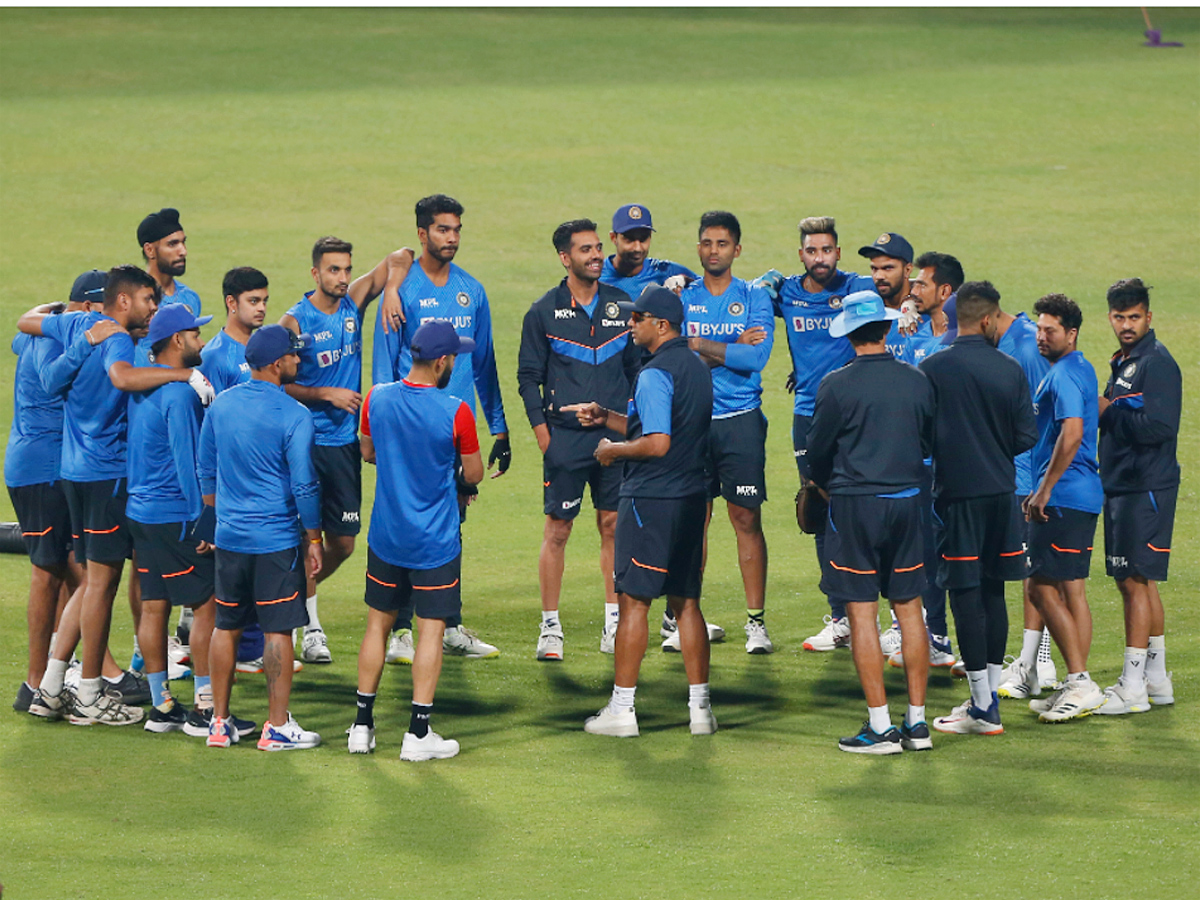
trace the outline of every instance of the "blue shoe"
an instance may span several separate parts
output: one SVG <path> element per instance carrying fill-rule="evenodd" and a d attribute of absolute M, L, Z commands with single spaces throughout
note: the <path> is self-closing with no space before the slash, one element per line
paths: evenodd
<path fill-rule="evenodd" d="M 269 721 L 264 724 L 262 732 L 257 744 L 258 750 L 271 751 L 291 750 L 313 748 L 320 744 L 321 739 L 318 733 L 307 731 L 301 728 L 289 712 L 287 722 L 281 726 L 274 726 Z"/>
<path fill-rule="evenodd" d="M 932 741 L 927 724 L 923 720 L 910 726 L 905 722 L 899 727 L 900 741 L 903 749 L 915 751 L 928 750 L 932 749 Z"/>
<path fill-rule="evenodd" d="M 898 754 L 903 752 L 900 732 L 893 726 L 882 734 L 875 733 L 870 727 L 869 722 L 864 722 L 863 727 L 856 736 L 839 739 L 839 749 L 848 752 L 881 755 Z"/>

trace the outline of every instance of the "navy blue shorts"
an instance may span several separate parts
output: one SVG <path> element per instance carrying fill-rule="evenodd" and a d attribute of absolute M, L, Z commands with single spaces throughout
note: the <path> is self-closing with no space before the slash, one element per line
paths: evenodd
<path fill-rule="evenodd" d="M 215 556 L 216 628 L 224 630 L 239 630 L 257 621 L 265 633 L 285 633 L 308 624 L 306 605 L 305 546 L 300 544 L 294 548 L 262 554 L 250 554 L 216 548 Z"/>
<path fill-rule="evenodd" d="M 739 415 L 712 420 L 704 463 L 710 498 L 722 497 L 730 503 L 749 509 L 757 509 L 766 501 L 765 464 L 765 445 L 767 434 L 767 420 L 760 410 L 753 410 Z"/>
<path fill-rule="evenodd" d="M 924 563 L 924 546 L 921 527 L 921 496 L 916 493 L 909 497 L 889 499 L 870 495 L 835 495 L 831 497 L 825 535 L 826 560 L 822 570 L 821 589 L 827 596 L 835 596 L 849 601 L 872 602 L 882 595 L 890 601 L 907 601 L 921 596 L 929 583 Z"/>
<path fill-rule="evenodd" d="M 451 561 L 434 569 L 417 569 L 395 566 L 379 558 L 368 545 L 365 594 L 364 600 L 371 608 L 384 612 L 408 611 L 410 619 L 413 612 L 419 618 L 444 620 L 461 614 L 461 553 Z"/>
<path fill-rule="evenodd" d="M 950 500 L 937 499 L 934 505 L 938 558 L 937 582 L 941 587 L 956 590 L 978 587 L 984 578 L 1005 581 L 1017 581 L 1025 578 L 1027 570 L 1026 526 L 1017 495 L 1012 492 L 998 495 Z"/>
<path fill-rule="evenodd" d="M 1088 578 L 1098 514 L 1062 507 L 1048 507 L 1044 508 L 1049 520 L 1044 523 L 1028 522 L 1028 548 L 1030 563 L 1029 574 L 1053 581 L 1066 581 Z"/>
<path fill-rule="evenodd" d="M 82 564 L 86 560 L 115 565 L 132 555 L 132 542 L 125 513 L 127 497 L 125 478 L 88 482 L 74 482 L 65 480 L 61 482 L 69 507 L 76 560 Z"/>
<path fill-rule="evenodd" d="M 73 545 L 70 511 L 61 481 L 52 482 L 8 488 L 9 493 L 31 564 L 46 569 L 65 567 Z"/>
<path fill-rule="evenodd" d="M 1167 581 L 1178 487 L 1165 490 L 1114 495 L 1106 495 L 1104 509 L 1104 529 L 1107 575 L 1121 581 L 1136 575 L 1152 581 Z"/>
<path fill-rule="evenodd" d="M 212 552 L 202 555 L 197 552 L 198 540 L 187 536 L 188 523 L 156 524 L 144 524 L 131 519 L 129 523 L 136 555 L 137 572 L 143 600 L 168 600 L 171 606 L 197 607 L 208 601 L 214 594 L 215 562 Z"/>
<path fill-rule="evenodd" d="M 703 494 L 675 499 L 645 498 L 619 498 L 615 542 L 614 582 L 616 591 L 636 598 L 648 600 L 664 595 L 699 599 L 702 579 L 703 538 L 707 499 Z"/>
<path fill-rule="evenodd" d="M 623 473 L 622 465 L 601 466 L 593 454 L 601 439 L 606 437 L 612 441 L 625 440 L 622 436 L 608 429 L 581 430 L 561 428 L 551 431 L 551 441 L 543 460 L 544 484 L 544 513 L 558 519 L 573 520 L 580 510 L 585 489 L 590 486 L 592 506 L 599 511 L 613 511 L 618 509 L 619 491 Z"/>
<path fill-rule="evenodd" d="M 357 535 L 361 529 L 362 473 L 362 460 L 359 442 L 356 438 L 352 443 L 336 447 L 317 445 L 313 447 L 312 458 L 320 486 L 321 494 L 322 526 L 325 531 L 340 535 L 351 536 Z"/>

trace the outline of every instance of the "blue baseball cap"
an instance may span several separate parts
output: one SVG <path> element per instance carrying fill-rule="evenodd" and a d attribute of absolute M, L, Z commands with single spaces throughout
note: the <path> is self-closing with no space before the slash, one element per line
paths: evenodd
<path fill-rule="evenodd" d="M 102 302 L 108 275 L 107 272 L 97 269 L 93 269 L 79 275 L 74 281 L 69 296 L 69 302 L 77 303 L 88 302 Z"/>
<path fill-rule="evenodd" d="M 195 317 L 189 307 L 182 303 L 174 303 L 159 308 L 151 320 L 148 332 L 147 339 L 151 346 L 181 331 L 196 329 L 210 322 L 213 316 Z"/>
<path fill-rule="evenodd" d="M 457 333 L 452 322 L 448 320 L 434 319 L 421 324 L 413 336 L 410 347 L 413 358 L 425 361 L 435 360 L 445 356 L 450 356 L 474 351 L 476 344 L 473 339 L 462 337 Z"/>
<path fill-rule="evenodd" d="M 956 307 L 956 291 L 948 298 L 943 306 L 943 310 L 947 316 L 948 322 L 947 330 L 942 337 L 942 343 L 946 345 L 953 343 L 958 334 L 958 329 Z"/>
<path fill-rule="evenodd" d="M 847 296 L 842 300 L 843 310 L 830 324 L 829 333 L 831 337 L 843 337 L 864 325 L 874 322 L 899 319 L 902 315 L 900 311 L 886 306 L 880 296 L 872 291 L 858 291 Z"/>
<path fill-rule="evenodd" d="M 310 334 L 298 334 L 281 325 L 273 324 L 260 328 L 252 334 L 247 343 L 245 355 L 247 363 L 253 368 L 262 368 L 272 364 L 284 355 L 295 354 L 312 346 L 314 340 Z"/>
<path fill-rule="evenodd" d="M 654 232 L 650 211 L 645 206 L 638 204 L 629 204 L 621 206 L 614 214 L 612 221 L 612 232 L 623 235 L 627 231 L 644 228 Z"/>
<path fill-rule="evenodd" d="M 883 233 L 871 244 L 858 249 L 858 254 L 866 258 L 882 255 L 898 259 L 911 264 L 914 259 L 914 251 L 912 246 L 903 236 L 896 233 Z"/>
<path fill-rule="evenodd" d="M 684 316 L 682 303 L 679 297 L 672 291 L 659 284 L 653 283 L 646 286 L 636 301 L 622 301 L 617 304 L 625 314 L 635 312 L 668 321 L 677 328 L 681 327 Z"/>

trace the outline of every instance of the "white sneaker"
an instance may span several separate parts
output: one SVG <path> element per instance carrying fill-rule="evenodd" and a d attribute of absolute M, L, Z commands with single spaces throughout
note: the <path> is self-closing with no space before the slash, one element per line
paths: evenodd
<path fill-rule="evenodd" d="M 85 705 L 76 701 L 72 711 L 68 716 L 69 721 L 74 725 L 89 726 L 95 724 L 118 726 L 135 724 L 142 721 L 145 712 L 140 708 L 126 705 L 102 691 L 92 704 Z"/>
<path fill-rule="evenodd" d="M 1005 732 L 999 717 L 998 702 L 993 700 L 991 709 L 985 710 L 976 707 L 969 696 L 966 701 L 954 709 L 946 716 L 936 718 L 933 723 L 934 728 L 940 732 L 947 733 L 994 736 Z"/>
<path fill-rule="evenodd" d="M 1042 689 L 1035 667 L 1031 668 L 1021 658 L 1016 658 L 1002 671 L 1000 684 L 997 689 L 998 696 L 1002 698 L 1015 699 L 1023 699 L 1040 696 Z"/>
<path fill-rule="evenodd" d="M 667 636 L 662 645 L 661 649 L 665 652 L 681 652 L 680 640 L 677 628 Z M 724 641 L 726 633 L 723 627 L 710 623 L 706 623 L 710 644 Z"/>
<path fill-rule="evenodd" d="M 901 649 L 902 641 L 900 628 L 895 623 L 888 629 L 880 633 L 880 645 L 883 655 L 890 658 L 893 654 L 898 653 Z"/>
<path fill-rule="evenodd" d="M 1057 690 L 1060 686 L 1055 665 L 1051 659 L 1046 661 L 1038 661 L 1036 665 L 1038 678 L 1040 687 L 1044 689 Z"/>
<path fill-rule="evenodd" d="M 617 713 L 612 711 L 608 704 L 594 716 L 588 718 L 583 725 L 586 733 L 619 737 L 638 737 L 639 733 L 635 709 L 631 708 L 625 711 Z"/>
<path fill-rule="evenodd" d="M 418 738 L 409 731 L 404 735 L 400 757 L 404 761 L 421 761 L 450 758 L 459 754 L 460 746 L 457 741 L 443 738 L 431 730 L 422 738 Z"/>
<path fill-rule="evenodd" d="M 328 647 L 327 638 L 322 629 L 312 629 L 306 631 L 303 636 L 301 646 L 301 658 L 304 663 L 327 664 L 332 662 L 332 657 Z"/>
<path fill-rule="evenodd" d="M 320 744 L 321 740 L 319 733 L 304 730 L 296 721 L 289 710 L 287 722 L 280 726 L 274 726 L 268 720 L 264 725 L 257 746 L 259 750 L 268 751 L 276 751 L 314 748 Z"/>
<path fill-rule="evenodd" d="M 1064 683 L 1045 697 L 1030 700 L 1028 704 L 1031 711 L 1038 713 L 1048 712 L 1056 704 L 1067 689 L 1067 684 Z"/>
<path fill-rule="evenodd" d="M 466 657 L 472 659 L 480 659 L 493 658 L 499 656 L 500 652 L 498 648 L 479 639 L 475 633 L 460 625 L 445 629 L 443 640 L 443 652 L 449 655 Z"/>
<path fill-rule="evenodd" d="M 168 680 L 187 680 L 192 678 L 192 672 L 190 668 L 174 661 L 168 659 L 168 665 L 167 670 Z"/>
<path fill-rule="evenodd" d="M 1140 689 L 1136 691 L 1126 686 L 1123 677 L 1119 677 L 1117 683 L 1104 690 L 1105 703 L 1095 710 L 1095 714 L 1112 715 L 1117 715 L 1148 712 L 1151 708 L 1146 683 L 1142 682 Z"/>
<path fill-rule="evenodd" d="M 413 664 L 414 648 L 411 629 L 406 628 L 394 632 L 390 637 L 385 659 L 388 664 L 409 665 Z"/>
<path fill-rule="evenodd" d="M 774 651 L 773 643 L 768 634 L 765 624 L 761 620 L 749 619 L 744 626 L 746 637 L 746 653 L 756 655 L 769 654 Z"/>
<path fill-rule="evenodd" d="M 1093 680 L 1089 679 L 1085 681 L 1069 681 L 1059 696 L 1058 702 L 1050 709 L 1040 714 L 1039 718 L 1042 722 L 1057 723 L 1090 715 L 1106 703 L 1107 697 Z"/>
<path fill-rule="evenodd" d="M 375 735 L 375 728 L 366 725 L 354 724 L 347 730 L 348 740 L 348 751 L 352 754 L 365 754 L 373 752 L 376 746 Z"/>
<path fill-rule="evenodd" d="M 252 660 L 237 661 L 235 664 L 235 672 L 246 674 L 263 674 L 265 670 L 263 656 Z M 294 657 L 293 662 L 293 671 L 298 672 L 303 670 L 303 664 L 300 659 Z"/>
<path fill-rule="evenodd" d="M 1172 673 L 1168 672 L 1162 681 L 1154 682 L 1147 678 L 1146 683 L 1149 703 L 1156 706 L 1174 704 Z"/>
<path fill-rule="evenodd" d="M 669 617 L 664 613 L 660 630 L 660 636 L 664 639 L 669 639 L 677 630 L 677 622 L 673 619 Z"/>
<path fill-rule="evenodd" d="M 965 664 L 960 658 L 952 665 L 950 670 L 953 678 L 967 678 Z"/>
<path fill-rule="evenodd" d="M 177 636 L 172 635 L 168 637 L 167 652 L 168 660 L 181 666 L 190 662 L 190 649 L 189 645 L 182 643 Z"/>
<path fill-rule="evenodd" d="M 602 631 L 599 648 L 602 653 L 612 654 L 615 653 L 615 638 L 617 630 L 617 620 L 612 620 L 611 629 L 608 624 L 611 617 L 606 617 L 606 623 Z M 678 641 L 678 630 L 674 635 L 675 640 Z"/>
<path fill-rule="evenodd" d="M 957 659 L 953 652 L 951 643 L 948 636 L 934 634 L 929 632 L 929 644 L 930 666 L 934 668 L 952 668 Z"/>
<path fill-rule="evenodd" d="M 536 659 L 540 661 L 562 661 L 564 653 L 564 636 L 561 624 L 551 626 L 543 621 L 541 628 L 536 650 Z"/>
<path fill-rule="evenodd" d="M 663 652 L 670 652 L 677 653 L 681 652 L 680 636 L 677 628 L 662 643 L 661 648 Z"/>
<path fill-rule="evenodd" d="M 821 652 L 831 651 L 840 647 L 848 647 L 850 642 L 850 627 L 847 617 L 835 618 L 828 614 L 823 617 L 825 625 L 823 629 L 803 642 L 803 648 L 808 651 Z"/>
<path fill-rule="evenodd" d="M 709 735 L 719 730 L 710 704 L 698 708 L 689 706 L 690 720 L 690 731 L 692 735 Z"/>

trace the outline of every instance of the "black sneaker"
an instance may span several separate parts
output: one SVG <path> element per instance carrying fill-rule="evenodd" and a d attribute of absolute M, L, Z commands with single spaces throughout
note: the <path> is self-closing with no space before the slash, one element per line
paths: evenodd
<path fill-rule="evenodd" d="M 865 722 L 859 733 L 855 736 L 839 739 L 839 749 L 849 752 L 878 755 L 897 754 L 902 753 L 903 749 L 899 731 L 893 726 L 882 734 L 874 732 L 870 727 L 869 722 Z"/>
<path fill-rule="evenodd" d="M 188 713 L 179 702 L 173 700 L 169 709 L 165 713 L 157 707 L 152 707 L 144 725 L 144 730 L 156 733 L 165 733 L 183 730 L 188 718 Z"/>
<path fill-rule="evenodd" d="M 34 697 L 34 689 L 30 688 L 28 684 L 22 681 L 13 704 L 13 709 L 18 712 L 28 712 Z"/>
<path fill-rule="evenodd" d="M 188 736 L 208 738 L 213 711 L 211 707 L 203 710 L 193 709 L 188 713 L 182 729 Z M 259 726 L 253 721 L 241 719 L 231 714 L 229 718 L 238 734 L 243 737 L 255 732 Z"/>
<path fill-rule="evenodd" d="M 906 722 L 902 723 L 899 728 L 901 746 L 905 750 L 916 751 L 933 749 L 930 733 L 926 723 L 922 721 L 916 723 L 910 727 Z"/>
<path fill-rule="evenodd" d="M 135 706 L 148 704 L 151 700 L 151 694 L 148 680 L 130 671 L 125 671 L 120 681 L 115 684 L 105 681 L 103 687 L 106 693 L 126 705 Z"/>

